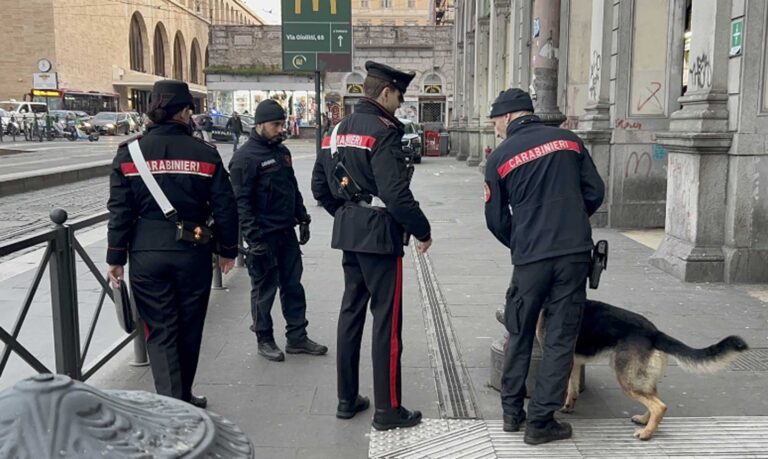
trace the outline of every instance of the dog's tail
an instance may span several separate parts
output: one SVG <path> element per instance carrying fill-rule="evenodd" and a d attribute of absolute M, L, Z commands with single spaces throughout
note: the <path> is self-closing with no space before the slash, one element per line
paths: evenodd
<path fill-rule="evenodd" d="M 717 343 L 708 347 L 700 349 L 692 348 L 678 340 L 659 331 L 655 344 L 655 348 L 675 357 L 684 370 L 699 373 L 710 373 L 718 371 L 724 367 L 741 353 L 749 349 L 747 343 L 739 336 L 728 336 Z"/>

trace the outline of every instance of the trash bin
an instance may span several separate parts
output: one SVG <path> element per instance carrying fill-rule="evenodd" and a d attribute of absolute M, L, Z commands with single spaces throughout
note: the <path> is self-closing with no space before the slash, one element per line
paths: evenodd
<path fill-rule="evenodd" d="M 450 136 L 448 132 L 439 132 L 439 146 L 440 156 L 447 156 L 450 151 Z"/>
<path fill-rule="evenodd" d="M 439 139 L 439 135 L 437 131 L 429 130 L 425 132 L 426 145 L 425 156 L 440 156 Z"/>

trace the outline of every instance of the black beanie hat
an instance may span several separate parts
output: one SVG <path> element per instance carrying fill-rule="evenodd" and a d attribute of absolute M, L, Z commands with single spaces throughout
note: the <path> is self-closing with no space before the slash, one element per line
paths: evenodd
<path fill-rule="evenodd" d="M 505 91 L 502 91 L 493 103 L 491 107 L 491 111 L 489 117 L 493 118 L 501 116 L 505 114 L 523 111 L 533 112 L 534 110 L 533 104 L 530 95 L 526 92 L 518 88 L 512 88 Z"/>
<path fill-rule="evenodd" d="M 258 104 L 255 113 L 255 124 L 259 124 L 274 121 L 286 119 L 286 113 L 280 104 L 274 100 L 269 99 Z"/>

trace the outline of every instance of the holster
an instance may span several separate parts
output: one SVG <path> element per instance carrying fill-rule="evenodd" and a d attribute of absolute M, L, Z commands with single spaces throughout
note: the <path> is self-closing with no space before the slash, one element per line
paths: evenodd
<path fill-rule="evenodd" d="M 333 176 L 336 182 L 338 189 L 338 193 L 346 199 L 355 202 L 360 200 L 362 193 L 362 189 L 354 180 L 349 173 L 349 172 L 341 160 L 337 161 L 333 171 Z"/>
<path fill-rule="evenodd" d="M 592 289 L 597 289 L 599 285 L 601 275 L 603 271 L 607 269 L 608 252 L 609 252 L 607 240 L 600 240 L 595 245 L 592 252 L 591 269 L 588 277 L 589 279 L 589 287 Z"/>
<path fill-rule="evenodd" d="M 184 241 L 196 244 L 206 244 L 210 242 L 213 237 L 213 232 L 211 228 L 201 224 L 179 220 L 175 223 L 177 228 L 176 235 L 176 241 Z"/>

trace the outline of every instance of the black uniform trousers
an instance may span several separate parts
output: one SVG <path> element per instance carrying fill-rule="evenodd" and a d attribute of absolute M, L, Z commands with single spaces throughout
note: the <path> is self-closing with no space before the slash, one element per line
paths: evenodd
<path fill-rule="evenodd" d="M 279 286 L 282 310 L 286 323 L 286 336 L 289 343 L 300 343 L 307 338 L 306 301 L 305 291 L 301 283 L 303 268 L 299 243 L 294 228 L 289 228 L 268 233 L 261 240 L 269 246 L 268 252 L 260 256 L 249 255 L 247 262 L 249 274 L 251 278 L 251 310 L 253 322 L 251 329 L 256 333 L 259 342 L 274 341 L 271 312 L 277 291 Z"/>
<path fill-rule="evenodd" d="M 212 275 L 211 252 L 209 246 L 191 247 L 189 251 L 139 251 L 130 253 L 130 283 L 137 309 L 147 328 L 147 349 L 157 393 L 187 401 L 191 399 L 191 391 L 198 363 L 204 324 L 211 288 Z"/>
<path fill-rule="evenodd" d="M 342 261 L 345 280 L 345 287 L 337 329 L 337 362 L 338 394 L 339 400 L 354 401 L 359 393 L 359 364 L 361 343 L 369 299 L 373 318 L 372 345 L 373 379 L 375 408 L 380 409 L 397 408 L 401 403 L 402 309 L 402 257 L 344 251 Z"/>
<path fill-rule="evenodd" d="M 509 337 L 506 343 L 502 380 L 501 400 L 504 414 L 521 418 L 526 391 L 525 383 L 528 373 L 538 317 L 543 306 L 545 317 L 545 335 L 542 360 L 538 366 L 534 391 L 528 406 L 528 422 L 545 422 L 553 418 L 554 412 L 563 406 L 586 296 L 586 280 L 589 269 L 590 253 L 586 252 L 553 258 L 515 267 L 505 306 L 505 322 Z"/>

